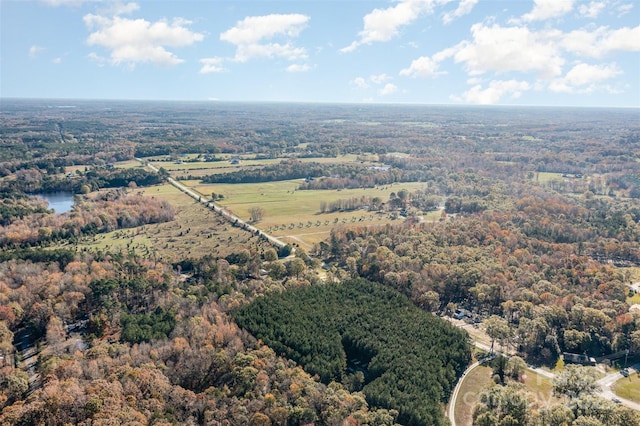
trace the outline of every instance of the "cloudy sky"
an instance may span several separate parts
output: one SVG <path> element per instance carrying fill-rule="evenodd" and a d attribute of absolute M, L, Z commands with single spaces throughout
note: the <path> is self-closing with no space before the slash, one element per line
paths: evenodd
<path fill-rule="evenodd" d="M 0 97 L 124 99 L 165 99 L 242 101 L 351 102 L 445 104 L 562 105 L 640 107 L 640 0 L 265 0 L 163 0 L 128 2 L 89 0 L 1 0 Z"/>

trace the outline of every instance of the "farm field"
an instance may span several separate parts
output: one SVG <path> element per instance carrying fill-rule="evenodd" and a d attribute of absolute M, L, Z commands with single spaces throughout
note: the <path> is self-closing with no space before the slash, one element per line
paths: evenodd
<path fill-rule="evenodd" d="M 186 258 L 198 258 L 207 255 L 224 257 L 233 252 L 237 252 L 239 246 L 259 252 L 270 246 L 252 234 L 234 226 L 224 219 L 169 184 L 141 189 L 145 195 L 156 197 L 169 202 L 175 208 L 175 217 L 173 221 L 114 231 L 82 239 L 78 245 L 78 250 L 90 249 L 95 250 L 105 250 L 132 249 L 142 255 L 151 254 L 160 260 L 171 262 Z"/>
<path fill-rule="evenodd" d="M 158 168 L 162 167 L 170 173 L 176 179 L 191 177 L 199 178 L 207 175 L 236 172 L 244 169 L 265 167 L 271 165 L 278 164 L 287 158 L 257 159 L 255 155 L 233 155 L 225 154 L 215 156 L 220 161 L 206 161 L 202 160 L 194 161 L 198 158 L 198 154 L 190 154 L 179 157 L 179 159 L 170 159 L 165 156 L 153 157 L 144 158 Z M 362 156 L 351 154 L 348 154 L 335 157 L 310 157 L 296 158 L 299 162 L 308 163 L 331 164 L 343 164 L 350 163 L 367 164 L 373 166 L 382 164 L 377 161 L 378 157 L 374 155 Z"/>
<path fill-rule="evenodd" d="M 187 173 L 197 179 L 183 180 L 179 182 L 202 195 L 203 199 L 210 199 L 213 193 L 224 196 L 216 204 L 245 221 L 250 221 L 250 209 L 256 207 L 264 208 L 264 218 L 258 223 L 252 223 L 256 227 L 293 245 L 297 245 L 308 251 L 312 249 L 314 244 L 328 240 L 333 227 L 343 225 L 383 225 L 405 220 L 395 212 L 372 212 L 362 209 L 350 211 L 327 213 L 320 213 L 320 203 L 364 197 L 378 197 L 385 203 L 392 193 L 405 189 L 410 192 L 425 189 L 426 185 L 421 182 L 398 183 L 372 188 L 365 188 L 334 190 L 297 190 L 303 179 L 256 183 L 238 184 L 205 184 L 196 178 L 217 171 L 223 173 L 240 170 L 244 168 L 277 163 L 282 159 L 243 159 L 239 165 L 230 165 L 228 161 L 208 162 L 184 162 L 177 164 L 173 161 L 160 161 L 166 156 L 155 158 L 151 157 L 153 166 L 158 168 L 162 167 L 171 172 L 172 177 L 177 178 Z M 305 158 L 300 161 L 337 162 L 352 162 L 359 161 L 357 155 L 345 155 L 335 158 Z M 172 204 L 182 205 L 185 201 L 179 199 L 186 198 L 187 205 L 193 201 L 175 189 L 175 194 L 168 199 Z M 422 221 L 435 221 L 441 217 L 442 211 L 434 211 L 421 216 Z M 106 245 L 122 246 L 122 241 L 118 238 L 113 241 L 105 236 Z M 120 162 L 115 167 L 132 167 L 131 162 Z M 181 157 L 187 160 L 195 158 L 197 153 Z M 148 246 L 150 242 L 143 238 L 138 242 Z M 155 195 L 152 188 L 144 193 Z M 163 187 L 161 195 L 170 190 Z M 199 252 L 196 247 L 189 247 Z"/>
<path fill-rule="evenodd" d="M 411 192 L 425 187 L 425 183 L 404 183 L 375 188 L 369 188 L 334 190 L 296 190 L 302 180 L 285 181 L 250 184 L 201 184 L 197 181 L 186 181 L 180 182 L 200 193 L 205 197 L 209 197 L 212 193 L 221 194 L 225 197 L 218 204 L 244 220 L 250 220 L 249 210 L 253 207 L 261 207 L 264 211 L 264 218 L 258 223 L 254 225 L 268 233 L 308 249 L 315 243 L 328 239 L 332 228 L 339 224 L 374 225 L 382 225 L 405 219 L 387 212 L 370 212 L 362 209 L 353 211 L 329 213 L 320 213 L 320 203 L 324 201 L 328 203 L 343 199 L 367 197 L 378 197 L 385 201 L 389 199 L 390 194 L 404 189 Z M 423 220 L 436 220 L 441 216 L 441 211 L 434 211 L 423 217 Z"/>

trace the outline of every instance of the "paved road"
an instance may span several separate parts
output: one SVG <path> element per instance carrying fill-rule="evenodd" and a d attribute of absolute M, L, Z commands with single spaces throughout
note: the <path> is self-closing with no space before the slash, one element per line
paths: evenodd
<path fill-rule="evenodd" d="M 451 396 L 447 415 L 450 420 L 451 426 L 456 426 L 455 413 L 455 407 L 457 398 L 463 382 L 464 377 L 470 372 L 482 363 L 478 361 L 469 366 L 463 373 L 456 385 L 453 391 Z"/>
<path fill-rule="evenodd" d="M 281 248 L 287 245 L 285 242 L 253 226 L 226 210 L 209 201 L 199 193 L 194 191 L 170 177 L 166 180 L 182 192 L 191 197 L 205 206 L 220 214 L 227 220 L 240 226 L 244 229 L 255 234 L 257 234 L 267 239 L 273 245 Z M 137 158 L 135 159 L 140 162 L 153 171 L 158 172 L 159 170 L 153 165 L 141 159 Z M 292 247 L 292 252 L 295 250 Z"/>
<path fill-rule="evenodd" d="M 615 394 L 611 389 L 611 386 L 617 381 L 624 378 L 624 376 L 618 372 L 608 374 L 604 377 L 596 382 L 601 388 L 600 395 L 604 398 L 611 400 L 614 398 L 617 398 L 621 404 L 635 410 L 640 411 L 640 404 L 620 397 Z M 636 372 L 640 371 L 640 362 L 628 368 L 628 369 L 631 374 L 635 374 Z"/>

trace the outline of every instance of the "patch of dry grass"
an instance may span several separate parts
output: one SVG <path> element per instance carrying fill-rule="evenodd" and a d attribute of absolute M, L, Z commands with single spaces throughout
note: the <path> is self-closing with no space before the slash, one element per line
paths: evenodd
<path fill-rule="evenodd" d="M 464 378 L 456 401 L 455 414 L 456 424 L 460 426 L 472 426 L 472 419 L 473 409 L 478 400 L 481 391 L 491 383 L 492 368 L 482 365 L 470 371 Z"/>
<path fill-rule="evenodd" d="M 142 255 L 154 256 L 158 259 L 171 262 L 187 258 L 199 258 L 208 254 L 222 257 L 245 248 L 260 253 L 270 246 L 251 233 L 236 227 L 215 213 L 170 185 L 163 185 L 140 190 L 146 195 L 162 199 L 171 203 L 176 213 L 173 221 L 164 223 L 147 225 L 129 229 L 119 230 L 83 239 L 78 245 L 78 249 L 98 249 L 104 250 L 131 249 Z"/>
<path fill-rule="evenodd" d="M 619 380 L 614 384 L 612 388 L 615 393 L 620 397 L 640 404 L 640 374 L 634 373 L 627 377 Z"/>

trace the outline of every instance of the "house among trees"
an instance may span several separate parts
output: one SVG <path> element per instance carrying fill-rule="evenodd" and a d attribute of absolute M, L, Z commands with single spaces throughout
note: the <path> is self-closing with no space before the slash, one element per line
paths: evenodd
<path fill-rule="evenodd" d="M 595 358 L 586 356 L 585 354 L 578 354 L 563 352 L 563 359 L 565 363 L 569 363 L 585 365 L 595 366 L 596 362 Z"/>

